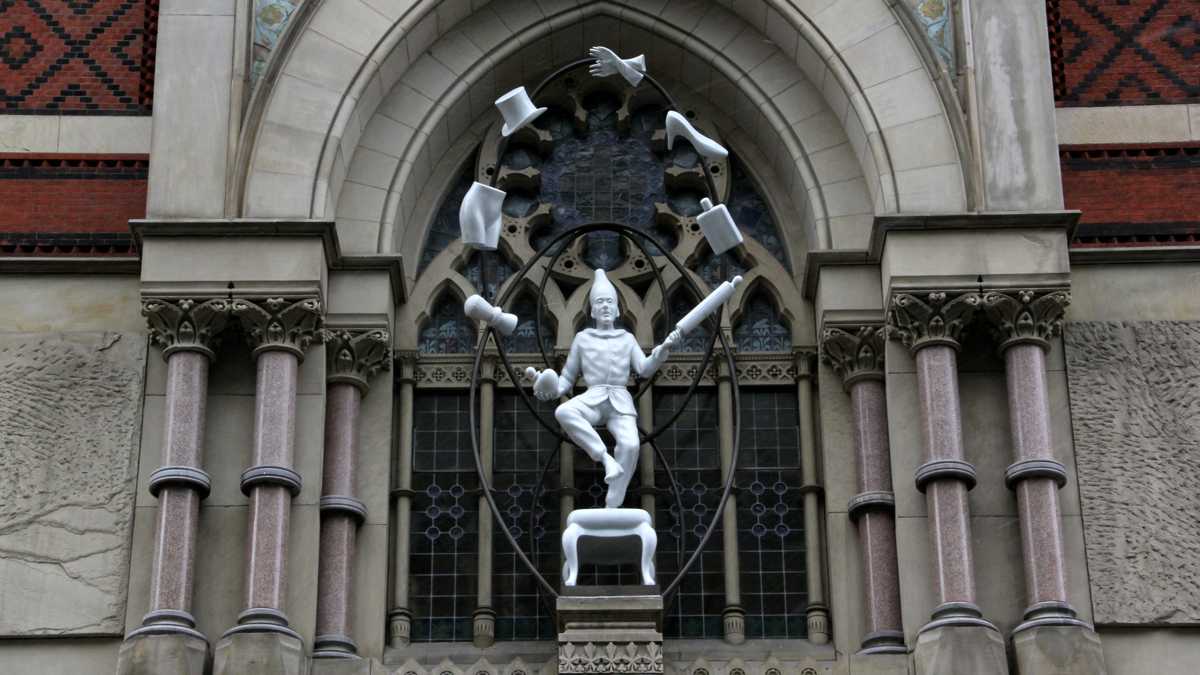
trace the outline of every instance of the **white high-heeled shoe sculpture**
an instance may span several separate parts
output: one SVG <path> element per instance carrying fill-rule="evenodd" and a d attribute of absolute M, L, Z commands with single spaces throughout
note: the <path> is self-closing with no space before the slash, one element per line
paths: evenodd
<path fill-rule="evenodd" d="M 696 217 L 697 221 L 701 226 L 702 232 L 714 255 L 719 255 L 743 243 L 743 238 L 725 204 L 714 205 L 706 196 L 699 201 L 704 211 Z"/>
<path fill-rule="evenodd" d="M 667 111 L 665 124 L 668 150 L 673 149 L 674 140 L 681 135 L 688 140 L 699 154 L 710 160 L 722 159 L 728 155 L 728 151 L 721 145 L 696 130 L 681 113 L 674 111 Z"/>
<path fill-rule="evenodd" d="M 588 53 L 597 60 L 589 68 L 589 73 L 595 77 L 606 77 L 615 74 L 619 74 L 632 86 L 636 87 L 643 78 L 646 68 L 644 54 L 628 59 L 622 59 L 610 49 L 602 46 L 593 46 Z"/>
<path fill-rule="evenodd" d="M 548 109 L 544 107 L 535 107 L 524 87 L 520 86 L 508 91 L 494 102 L 505 120 L 500 133 L 505 137 L 509 136 L 521 128 L 531 123 Z"/>
<path fill-rule="evenodd" d="M 500 308 L 492 305 L 477 294 L 469 296 L 464 304 L 464 314 L 470 319 L 484 322 L 505 336 L 511 335 L 517 326 L 519 321 L 515 314 L 506 313 Z"/>
<path fill-rule="evenodd" d="M 506 196 L 506 192 L 475 181 L 462 201 L 459 214 L 461 236 L 463 241 L 467 246 L 482 250 L 495 250 L 498 245 L 502 221 L 502 206 Z"/>

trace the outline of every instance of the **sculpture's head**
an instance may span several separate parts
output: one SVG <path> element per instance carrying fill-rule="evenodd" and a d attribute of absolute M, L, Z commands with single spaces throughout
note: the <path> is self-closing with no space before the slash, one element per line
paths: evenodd
<path fill-rule="evenodd" d="M 599 323 L 613 323 L 619 316 L 619 309 L 616 289 L 608 279 L 603 269 L 596 269 L 593 283 L 589 293 L 589 299 L 591 310 L 591 316 Z"/>

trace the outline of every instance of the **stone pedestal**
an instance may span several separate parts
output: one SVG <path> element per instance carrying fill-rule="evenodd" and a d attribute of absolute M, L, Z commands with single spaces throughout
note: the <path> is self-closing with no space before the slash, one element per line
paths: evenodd
<path fill-rule="evenodd" d="M 1016 633 L 1012 638 L 1017 664 L 1017 673 L 1025 675 L 1106 675 L 1107 670 L 1099 636 L 1092 630 L 1082 626 L 1055 625 L 1033 627 Z"/>
<path fill-rule="evenodd" d="M 208 645 L 205 640 L 184 634 L 149 634 L 130 637 L 122 645 L 119 653 L 117 675 L 205 675 L 209 662 Z"/>
<path fill-rule="evenodd" d="M 849 675 L 912 675 L 912 657 L 906 653 L 865 653 L 861 652 L 849 655 L 850 664 Z"/>
<path fill-rule="evenodd" d="M 647 675 L 664 673 L 662 625 L 663 601 L 658 586 L 566 586 L 557 602 L 557 612 L 559 653 L 558 674 L 563 675 L 598 672 Z"/>
<path fill-rule="evenodd" d="M 309 660 L 305 657 L 302 641 L 286 634 L 275 632 L 244 632 L 229 634 L 219 641 L 214 651 L 213 675 L 309 675 Z"/>
<path fill-rule="evenodd" d="M 313 658 L 308 675 L 390 675 L 393 671 L 375 659 L 359 658 Z"/>
<path fill-rule="evenodd" d="M 927 630 L 919 635 L 913 652 L 915 673 L 921 675 L 1008 675 L 1008 665 L 1003 638 L 997 630 L 980 626 L 960 626 L 950 625 Z"/>

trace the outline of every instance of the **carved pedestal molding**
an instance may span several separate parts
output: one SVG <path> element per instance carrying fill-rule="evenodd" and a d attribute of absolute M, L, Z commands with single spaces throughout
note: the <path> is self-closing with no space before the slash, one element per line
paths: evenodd
<path fill-rule="evenodd" d="M 299 364 L 306 350 L 318 336 L 322 320 L 320 300 L 312 297 L 298 298 L 262 298 L 231 300 L 232 312 L 239 320 L 256 359 L 256 379 L 253 466 L 242 473 L 241 489 L 250 501 L 245 608 L 238 616 L 238 625 L 226 631 L 225 636 L 249 632 L 273 632 L 301 639 L 289 626 L 283 607 L 287 578 L 287 544 L 292 499 L 301 489 L 301 477 L 293 468 L 296 400 Z"/>
<path fill-rule="evenodd" d="M 889 306 L 888 321 L 891 337 L 902 342 L 914 354 L 920 409 L 920 423 L 927 452 L 927 462 L 916 469 L 916 488 L 926 494 L 935 593 L 939 603 L 922 632 L 945 626 L 980 626 L 995 630 L 995 626 L 984 619 L 977 605 L 967 492 L 974 486 L 974 468 L 964 460 L 956 361 L 962 330 L 982 303 L 980 293 L 965 291 L 894 293 Z"/>
<path fill-rule="evenodd" d="M 816 438 L 812 390 L 814 352 L 810 348 L 794 350 L 798 402 L 798 416 L 800 428 L 800 454 L 804 505 L 808 603 L 806 610 L 807 632 L 809 640 L 815 644 L 827 644 L 830 638 L 828 611 L 824 591 L 823 548 L 820 536 L 821 528 L 823 490 L 817 472 Z"/>
<path fill-rule="evenodd" d="M 394 515 L 397 529 L 394 541 L 392 578 L 393 594 L 389 615 L 389 645 L 394 648 L 406 647 L 411 641 L 411 611 L 409 607 L 409 569 L 411 525 L 413 409 L 417 353 L 409 351 L 395 353 L 395 379 L 398 390 L 398 407 L 397 414 L 399 421 L 396 461 L 397 473 L 394 479 L 392 492 Z"/>
<path fill-rule="evenodd" d="M 321 331 L 327 358 L 327 382 L 322 494 L 320 502 L 320 529 L 316 632 L 314 640 L 313 658 L 354 658 L 357 654 L 357 645 L 350 636 L 351 621 L 352 571 L 355 563 L 357 529 L 366 517 L 366 507 L 357 496 L 358 428 L 362 397 L 368 393 L 370 377 L 391 365 L 389 332 L 381 329 L 340 329 Z"/>
<path fill-rule="evenodd" d="M 149 323 L 151 341 L 160 347 L 167 365 L 167 378 L 164 409 L 164 443 L 161 467 L 150 475 L 149 490 L 159 501 L 150 595 L 150 611 L 145 615 L 141 627 L 131 632 L 128 637 L 157 634 L 181 634 L 206 640 L 196 629 L 191 610 L 197 532 L 200 503 L 210 492 L 210 478 L 202 468 L 202 459 L 209 364 L 215 357 L 212 342 L 225 327 L 230 311 L 230 301 L 222 299 L 149 298 L 142 301 L 142 313 Z"/>
<path fill-rule="evenodd" d="M 1006 471 L 1006 484 L 1016 492 L 1021 529 L 1028 606 L 1022 623 L 1013 630 L 1014 635 L 1030 628 L 1048 625 L 1088 626 L 1078 619 L 1067 598 L 1066 566 L 1058 491 L 1066 482 L 1066 468 L 1053 457 L 1045 357 L 1050 348 L 1050 341 L 1061 333 L 1064 311 L 1070 300 L 1069 292 L 1062 290 L 1026 290 L 985 292 L 982 305 L 1005 361 L 1011 433 L 1014 445 L 1014 462 Z"/>
<path fill-rule="evenodd" d="M 885 388 L 883 384 L 886 329 L 881 325 L 826 327 L 822 335 L 822 357 L 841 378 L 850 396 L 858 471 L 857 482 L 858 493 L 848 503 L 848 514 L 858 527 L 863 570 L 867 571 L 864 580 L 867 626 L 868 631 L 861 644 L 861 653 L 906 653 L 901 614 L 894 514 L 895 500 L 892 488 Z"/>

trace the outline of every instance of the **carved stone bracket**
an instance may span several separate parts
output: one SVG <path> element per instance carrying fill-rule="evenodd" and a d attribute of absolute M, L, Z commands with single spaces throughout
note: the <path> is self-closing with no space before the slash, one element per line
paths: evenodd
<path fill-rule="evenodd" d="M 255 356 L 265 351 L 278 350 L 291 352 L 302 359 L 305 352 L 314 340 L 318 338 L 323 319 L 320 299 L 309 297 L 300 299 L 276 297 L 258 299 L 236 299 L 231 302 L 233 315 L 240 319 Z"/>
<path fill-rule="evenodd" d="M 225 327 L 231 311 L 231 302 L 225 299 L 196 300 L 188 298 L 144 298 L 141 311 L 149 323 L 151 341 L 162 349 L 164 359 L 176 351 L 196 351 L 204 354 L 210 359 L 214 359 L 213 342 Z"/>
<path fill-rule="evenodd" d="M 1001 352 L 1014 344 L 1031 343 L 1049 350 L 1049 340 L 1061 334 L 1065 309 L 1070 302 L 1070 292 L 1063 290 L 1042 291 L 1032 290 L 1017 290 L 1013 291 L 990 291 L 984 294 L 982 304 L 991 328 L 996 336 Z"/>
<path fill-rule="evenodd" d="M 664 672 L 663 653 L 660 645 L 655 642 L 628 642 L 623 644 L 587 642 L 579 643 L 567 642 L 560 645 L 558 670 L 559 674 L 592 673 L 625 673 L 638 675 Z"/>
<path fill-rule="evenodd" d="M 328 373 L 327 382 L 332 383 L 349 383 L 357 387 L 365 394 L 369 387 L 368 380 L 382 370 L 389 370 L 391 366 L 390 334 L 387 330 L 377 329 L 326 329 L 319 332 L 327 349 Z"/>
<path fill-rule="evenodd" d="M 899 340 L 914 353 L 923 347 L 940 344 L 959 349 L 961 336 L 964 328 L 982 303 L 982 295 L 976 292 L 933 291 L 917 293 L 897 293 L 892 296 L 887 318 L 890 337 Z"/>
<path fill-rule="evenodd" d="M 853 327 L 825 327 L 822 336 L 822 360 L 831 367 L 843 380 L 844 385 L 847 389 L 855 382 L 866 379 L 883 379 L 886 330 L 883 326 L 868 325 Z"/>

